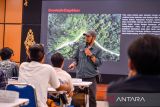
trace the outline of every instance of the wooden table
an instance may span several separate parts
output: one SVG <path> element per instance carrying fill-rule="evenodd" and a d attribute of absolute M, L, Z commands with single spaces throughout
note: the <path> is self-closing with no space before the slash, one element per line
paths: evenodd
<path fill-rule="evenodd" d="M 14 102 L 10 103 L 6 103 L 0 102 L 0 107 L 18 107 L 23 105 L 27 105 L 29 103 L 29 99 L 24 99 L 20 98 L 18 99 Z"/>

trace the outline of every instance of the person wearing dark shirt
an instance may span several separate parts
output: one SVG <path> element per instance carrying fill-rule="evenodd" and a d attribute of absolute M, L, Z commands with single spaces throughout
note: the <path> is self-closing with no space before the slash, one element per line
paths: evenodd
<path fill-rule="evenodd" d="M 0 61 L 0 69 L 3 70 L 4 73 L 6 73 L 7 78 L 18 77 L 19 73 L 19 69 L 18 65 L 14 62 L 9 59 L 11 58 L 13 54 L 13 50 L 8 47 L 3 47 L 5 48 L 1 49 L 0 54 L 2 61 Z"/>
<path fill-rule="evenodd" d="M 146 34 L 141 37 L 140 37 L 132 43 L 131 44 L 128 49 L 128 54 L 129 58 L 128 60 L 129 74 L 127 79 L 121 80 L 117 82 L 113 82 L 113 83 L 109 85 L 108 92 L 109 93 L 159 93 L 160 91 L 160 50 L 160 37 L 152 35 Z"/>
<path fill-rule="evenodd" d="M 7 80 L 7 78 L 5 73 L 0 69 L 0 90 L 4 90 L 6 86 L 8 78 Z"/>
<path fill-rule="evenodd" d="M 74 59 L 75 61 L 71 64 L 69 66 L 70 69 L 74 69 L 76 66 L 76 77 L 78 78 L 82 78 L 83 81 L 91 81 L 92 83 L 92 84 L 89 88 L 89 107 L 96 107 L 96 83 L 97 85 L 96 77 L 99 73 L 98 68 L 102 63 L 102 51 L 96 44 L 95 46 L 96 32 L 92 30 L 82 34 L 86 37 L 85 38 L 86 43 L 84 44 L 79 45 L 79 46 L 75 54 Z"/>

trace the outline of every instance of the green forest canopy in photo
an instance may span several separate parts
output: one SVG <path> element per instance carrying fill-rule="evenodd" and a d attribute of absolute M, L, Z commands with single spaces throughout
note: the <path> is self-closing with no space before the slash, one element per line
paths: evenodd
<path fill-rule="evenodd" d="M 59 52 L 67 59 L 68 59 L 72 58 L 74 53 L 77 48 L 79 43 L 84 43 L 84 38 L 83 33 L 89 30 L 95 30 L 97 34 L 96 40 L 96 44 L 103 52 L 103 56 L 102 56 L 104 61 L 118 61 L 120 56 L 120 47 L 121 21 L 121 14 L 59 14 L 49 13 L 48 16 L 48 25 L 47 44 L 47 57 L 50 57 L 53 53 L 58 51 Z"/>

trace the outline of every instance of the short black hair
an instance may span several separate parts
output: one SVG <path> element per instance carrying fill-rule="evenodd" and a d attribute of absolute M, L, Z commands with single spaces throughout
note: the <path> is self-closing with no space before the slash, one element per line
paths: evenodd
<path fill-rule="evenodd" d="M 138 74 L 151 75 L 155 75 L 160 74 L 160 37 L 154 35 L 148 34 L 146 34 L 141 37 L 140 37 L 131 44 L 128 49 L 128 55 L 131 60 L 132 61 L 135 68 Z"/>
<path fill-rule="evenodd" d="M 5 60 L 10 59 L 13 53 L 13 50 L 12 49 L 8 47 L 5 47 L 1 49 L 0 54 L 2 60 Z"/>
<path fill-rule="evenodd" d="M 55 67 L 59 67 L 59 69 L 62 65 L 64 60 L 64 58 L 61 54 L 57 52 L 58 53 L 53 54 L 51 57 L 51 61 L 53 66 Z"/>
<path fill-rule="evenodd" d="M 29 50 L 30 60 L 33 61 L 41 62 L 43 58 L 45 53 L 44 52 L 44 48 L 42 44 L 35 44 L 31 46 L 30 45 Z"/>

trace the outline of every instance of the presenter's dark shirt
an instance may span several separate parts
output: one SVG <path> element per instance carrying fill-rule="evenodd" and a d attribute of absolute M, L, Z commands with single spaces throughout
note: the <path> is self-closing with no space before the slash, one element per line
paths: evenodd
<path fill-rule="evenodd" d="M 80 45 L 77 50 L 74 56 L 75 61 L 77 65 L 76 74 L 77 72 L 76 77 L 79 78 L 89 78 L 94 77 L 98 74 L 99 70 L 98 72 L 98 68 L 102 63 L 102 51 L 99 47 L 94 44 L 90 49 L 90 50 L 92 53 L 96 58 L 96 62 L 94 63 L 91 59 L 90 57 L 85 55 L 84 51 L 86 47 L 84 44 L 82 45 Z"/>
<path fill-rule="evenodd" d="M 122 80 L 121 80 L 117 82 L 110 84 L 108 89 L 108 93 L 160 93 L 160 76 L 141 76 L 139 75 L 131 78 L 129 78 Z"/>

